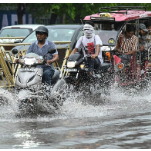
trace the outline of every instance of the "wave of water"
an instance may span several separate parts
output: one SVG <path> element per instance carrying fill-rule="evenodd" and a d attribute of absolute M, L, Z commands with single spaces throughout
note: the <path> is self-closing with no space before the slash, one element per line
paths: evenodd
<path fill-rule="evenodd" d="M 151 98 L 151 94 L 147 94 L 146 96 L 146 92 L 142 92 L 138 94 L 137 95 L 136 90 L 132 90 L 131 94 L 125 92 L 119 88 L 114 88 L 110 90 L 110 95 L 102 95 L 102 98 L 101 96 L 100 100 L 103 99 L 104 101 L 98 105 L 85 104 L 84 105 L 82 101 L 77 101 L 77 100 L 73 98 L 69 98 L 64 104 L 64 107 L 62 107 L 62 116 L 63 114 L 67 117 L 72 117 L 76 118 L 81 117 L 96 117 L 107 116 L 111 116 L 119 114 L 124 114 L 124 112 L 127 114 L 134 112 L 147 110 L 150 109 L 151 105 L 150 106 Z M 87 100 L 82 100 L 85 102 L 87 102 Z"/>
<path fill-rule="evenodd" d="M 2 103 L 0 106 L 0 116 L 1 120 L 4 119 L 14 119 L 15 117 L 15 115 L 18 111 L 16 95 L 8 91 L 9 90 L 0 89 L 0 103 Z"/>
<path fill-rule="evenodd" d="M 89 102 L 90 100 L 89 96 L 85 97 L 82 92 L 78 93 L 75 92 L 70 94 L 57 114 L 53 115 L 39 116 L 34 117 L 18 118 L 15 116 L 18 112 L 18 107 L 17 98 L 16 94 L 10 92 L 6 90 L 0 89 L 0 98 L 3 97 L 8 101 L 8 105 L 0 106 L 0 128 L 1 126 L 0 132 L 1 136 L 0 143 L 1 148 L 68 148 L 135 148 L 140 148 L 142 147 L 141 143 L 147 142 L 144 146 L 150 143 L 150 120 L 151 115 L 148 111 L 150 112 L 151 102 L 151 95 L 144 91 L 138 93 L 135 89 L 127 92 L 123 89 L 112 87 L 109 95 L 103 94 L 98 100 L 100 99 L 101 103 L 96 105 Z M 28 95 L 23 92 L 20 96 Z M 8 126 L 12 128 L 7 129 Z M 2 143 L 4 142 L 11 142 L 9 143 Z M 141 145 L 138 147 L 138 143 Z"/>
<path fill-rule="evenodd" d="M 57 119 L 76 118 L 97 117 L 113 116 L 115 115 L 130 114 L 133 112 L 140 112 L 145 110 L 149 110 L 151 106 L 150 104 L 151 100 L 151 94 L 146 94 L 145 90 L 139 93 L 140 94 L 136 93 L 136 90 L 131 89 L 131 92 L 126 93 L 124 89 L 112 87 L 110 91 L 110 95 L 108 95 L 102 94 L 101 96 L 97 96 L 97 100 L 101 102 L 101 103 L 95 105 L 89 102 L 94 101 L 93 96 L 91 99 L 87 94 L 87 97 L 83 97 L 83 93 L 77 93 L 75 92 L 70 95 L 65 101 L 63 105 L 60 109 L 57 115 L 50 115 L 52 116 L 47 115 L 42 117 L 41 116 L 37 116 L 35 120 L 44 120 L 44 121 Z M 6 98 L 4 99 L 8 101 L 8 103 L 9 104 L 0 106 L 0 115 L 1 121 L 4 120 L 29 120 L 30 122 L 30 118 L 21 119 L 17 119 L 15 115 L 19 112 L 18 107 L 17 97 L 16 94 L 14 94 L 8 91 L 9 90 L 0 89 L 0 98 Z M 19 97 L 24 96 L 24 92 L 23 95 L 19 95 Z M 95 93 L 94 96 L 96 95 Z"/>

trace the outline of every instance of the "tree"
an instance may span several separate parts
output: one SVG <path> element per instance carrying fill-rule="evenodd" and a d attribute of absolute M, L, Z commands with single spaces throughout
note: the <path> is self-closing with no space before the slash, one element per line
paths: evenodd
<path fill-rule="evenodd" d="M 22 18 L 25 13 L 26 12 L 30 13 L 36 19 L 42 17 L 49 17 L 50 19 L 49 23 L 51 24 L 55 24 L 56 22 L 57 17 L 62 17 L 63 19 L 62 23 L 67 23 L 71 22 L 76 23 L 80 23 L 80 19 L 82 19 L 87 15 L 88 15 L 99 12 L 99 8 L 101 7 L 118 6 L 144 6 L 148 9 L 146 10 L 151 10 L 151 3 L 109 3 L 0 3 L 0 9 L 4 8 L 16 10 L 17 12 L 18 20 L 18 24 L 22 24 Z"/>
<path fill-rule="evenodd" d="M 18 20 L 18 24 L 22 24 L 22 20 L 23 16 L 25 13 L 27 5 L 26 3 L 18 3 L 17 6 L 17 14 Z"/>

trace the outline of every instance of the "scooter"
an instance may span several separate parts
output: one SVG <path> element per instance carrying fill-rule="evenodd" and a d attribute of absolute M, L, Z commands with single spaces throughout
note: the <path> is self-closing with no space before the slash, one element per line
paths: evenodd
<path fill-rule="evenodd" d="M 19 106 L 20 113 L 23 115 L 28 114 L 32 114 L 47 113 L 56 113 L 58 108 L 63 105 L 63 103 L 62 99 L 57 96 L 55 96 L 51 94 L 51 90 L 54 84 L 61 78 L 62 74 L 61 70 L 59 70 L 59 66 L 55 68 L 55 72 L 52 78 L 52 83 L 51 87 L 42 83 L 43 69 L 36 66 L 40 65 L 44 65 L 46 63 L 45 58 L 46 54 L 45 53 L 44 57 L 38 55 L 34 53 L 29 53 L 23 56 L 24 57 L 19 58 L 18 63 L 21 67 L 16 74 L 15 85 L 15 94 L 17 94 Z M 48 51 L 49 54 L 53 54 L 57 50 L 53 49 L 52 49 Z M 17 54 L 19 50 L 13 49 L 12 52 L 13 54 Z"/>

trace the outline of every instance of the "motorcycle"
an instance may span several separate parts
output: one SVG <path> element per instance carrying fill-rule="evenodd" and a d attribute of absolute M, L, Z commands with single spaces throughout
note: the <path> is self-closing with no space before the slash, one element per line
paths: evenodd
<path fill-rule="evenodd" d="M 109 81 L 105 83 L 103 78 L 107 78 L 108 70 L 110 66 L 109 64 L 102 65 L 96 72 L 96 68 L 94 68 L 94 72 L 93 76 L 90 75 L 89 70 L 87 59 L 91 57 L 91 55 L 87 55 L 83 56 L 80 52 L 76 52 L 75 54 L 70 55 L 65 66 L 64 67 L 64 75 L 62 79 L 58 81 L 53 90 L 57 92 L 59 88 L 63 86 L 66 87 L 66 93 L 68 93 L 69 92 L 72 96 L 74 92 L 79 93 L 83 93 L 82 96 L 92 98 L 90 102 L 92 103 L 92 102 L 96 104 L 97 101 L 100 102 L 101 93 L 104 93 L 105 90 L 108 91 L 107 87 L 109 86 Z M 98 98 L 93 98 L 96 97 Z"/>
<path fill-rule="evenodd" d="M 15 94 L 17 94 L 19 106 L 19 110 L 21 115 L 32 114 L 38 114 L 39 112 L 44 113 L 56 113 L 60 106 L 62 106 L 63 102 L 61 98 L 60 98 L 56 95 L 51 94 L 51 90 L 54 84 L 59 80 L 62 75 L 61 70 L 57 70 L 60 68 L 58 67 L 55 68 L 55 72 L 52 78 L 51 87 L 47 85 L 42 83 L 42 81 L 43 69 L 36 66 L 40 65 L 44 65 L 46 63 L 45 58 L 46 54 L 45 53 L 44 57 L 38 55 L 34 53 L 29 53 L 23 56 L 24 57 L 19 58 L 18 63 L 21 67 L 18 71 L 18 73 L 16 70 L 15 89 Z M 53 54 L 57 50 L 53 49 L 52 49 L 48 51 L 49 54 Z M 17 54 L 19 50 L 13 49 L 12 52 L 13 54 Z"/>

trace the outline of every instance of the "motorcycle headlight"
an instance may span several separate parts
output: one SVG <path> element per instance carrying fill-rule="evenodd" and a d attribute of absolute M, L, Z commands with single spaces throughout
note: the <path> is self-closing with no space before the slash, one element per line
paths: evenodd
<path fill-rule="evenodd" d="M 75 67 L 76 62 L 73 61 L 69 62 L 68 60 L 67 65 L 68 66 L 66 67 L 71 68 Z"/>
<path fill-rule="evenodd" d="M 85 65 L 83 64 L 81 64 L 80 67 L 82 69 L 84 69 Z"/>
<path fill-rule="evenodd" d="M 24 60 L 26 65 L 32 65 L 36 63 L 38 63 L 38 61 L 34 58 L 25 58 Z"/>

